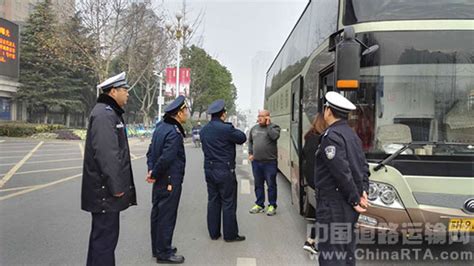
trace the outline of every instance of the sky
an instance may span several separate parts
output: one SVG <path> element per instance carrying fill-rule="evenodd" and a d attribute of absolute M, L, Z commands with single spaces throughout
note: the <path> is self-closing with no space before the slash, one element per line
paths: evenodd
<path fill-rule="evenodd" d="M 264 0 L 214 0 L 210 1 L 198 0 L 185 0 L 190 20 L 202 11 L 204 15 L 202 23 L 196 31 L 194 41 L 200 40 L 199 36 L 202 35 L 201 44 L 206 51 L 229 69 L 233 76 L 234 82 L 238 90 L 237 107 L 243 110 L 253 108 L 251 99 L 252 75 L 252 60 L 256 54 L 263 51 L 271 54 L 270 64 L 282 46 L 307 4 L 309 0 L 278 0 L 274 1 Z M 183 0 L 159 0 L 163 3 L 170 17 L 174 16 L 175 12 L 182 7 Z M 255 75 L 262 78 L 262 96 L 264 87 L 263 81 L 267 70 L 270 65 L 259 70 Z"/>

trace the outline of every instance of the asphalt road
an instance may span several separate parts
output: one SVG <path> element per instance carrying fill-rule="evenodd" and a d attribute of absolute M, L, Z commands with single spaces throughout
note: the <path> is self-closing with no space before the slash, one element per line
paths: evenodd
<path fill-rule="evenodd" d="M 91 219 L 90 214 L 80 210 L 80 189 L 82 165 L 82 142 L 50 141 L 15 139 L 0 139 L 0 265 L 85 265 Z M 207 195 L 202 166 L 203 158 L 201 150 L 188 145 L 186 149 L 187 155 L 187 167 L 174 241 L 180 253 L 185 256 L 187 265 L 316 265 L 317 261 L 302 250 L 302 245 L 306 237 L 308 224 L 297 212 L 291 204 L 289 182 L 283 178 L 278 179 L 278 214 L 270 218 L 263 214 L 250 215 L 247 210 L 254 204 L 253 181 L 249 167 L 245 162 L 241 147 L 239 151 L 237 172 L 239 181 L 238 219 L 241 234 L 247 237 L 247 241 L 236 243 L 210 240 L 206 229 L 206 207 Z M 135 179 L 138 196 L 138 205 L 121 213 L 121 232 L 116 254 L 117 265 L 155 265 L 150 249 L 149 224 L 151 186 L 144 181 L 146 169 L 144 156 L 149 142 L 134 139 L 130 141 Z M 460 256 L 462 252 L 471 252 L 471 260 L 455 260 L 448 263 L 459 265 L 472 265 L 472 244 L 429 246 L 375 245 L 361 246 L 361 259 L 358 265 L 445 265 L 449 262 L 435 259 L 443 250 Z M 396 258 L 404 249 L 408 256 Z M 385 259 L 388 253 L 391 259 Z"/>

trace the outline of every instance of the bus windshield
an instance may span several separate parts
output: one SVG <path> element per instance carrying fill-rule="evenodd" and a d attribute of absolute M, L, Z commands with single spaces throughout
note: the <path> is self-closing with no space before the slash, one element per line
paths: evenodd
<path fill-rule="evenodd" d="M 349 122 L 361 139 L 366 152 L 387 154 L 395 152 L 408 143 L 421 143 L 406 150 L 403 154 L 428 155 L 474 155 L 474 75 L 474 49 L 472 45 L 474 38 L 471 32 L 452 31 L 446 32 L 383 32 L 363 34 L 359 37 L 372 44 L 378 43 L 381 47 L 377 52 L 363 59 L 361 71 L 361 86 L 359 90 L 347 93 L 348 98 L 358 106 L 357 110 L 349 115 Z"/>
<path fill-rule="evenodd" d="M 349 25 L 362 22 L 395 20 L 428 19 L 474 19 L 474 1 L 470 0 L 346 0 L 344 9 L 343 20 L 344 25 Z"/>

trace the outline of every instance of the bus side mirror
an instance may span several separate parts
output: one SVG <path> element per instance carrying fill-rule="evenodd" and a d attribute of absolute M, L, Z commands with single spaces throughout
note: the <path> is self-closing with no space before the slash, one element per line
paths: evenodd
<path fill-rule="evenodd" d="M 336 80 L 335 84 L 337 89 L 342 90 L 355 90 L 359 88 L 360 72 L 361 50 L 361 46 L 355 39 L 355 35 L 353 27 L 345 27 L 343 33 L 343 39 L 337 43 L 335 49 L 336 53 L 335 76 Z"/>
<path fill-rule="evenodd" d="M 353 27 L 345 27 L 345 28 L 335 33 L 330 36 L 330 51 L 336 51 L 335 74 L 336 82 L 336 88 L 342 91 L 347 90 L 356 90 L 359 88 L 360 72 L 360 67 L 361 57 L 372 53 L 378 50 L 379 46 L 377 44 L 370 47 L 367 46 L 359 40 L 355 38 L 355 32 Z M 336 43 L 339 34 L 343 34 L 342 40 Z M 361 54 L 361 45 L 365 49 Z"/>

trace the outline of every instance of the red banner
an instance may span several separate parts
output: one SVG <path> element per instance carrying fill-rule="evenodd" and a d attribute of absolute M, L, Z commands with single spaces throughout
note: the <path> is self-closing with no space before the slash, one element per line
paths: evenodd
<path fill-rule="evenodd" d="M 166 96 L 172 96 L 176 95 L 176 85 L 177 73 L 176 68 L 167 68 L 166 71 L 166 87 L 165 92 Z M 190 68 L 180 68 L 180 75 L 179 79 L 180 81 L 179 88 L 180 86 L 179 94 L 188 97 L 189 95 L 189 91 L 191 79 L 191 75 Z"/>

